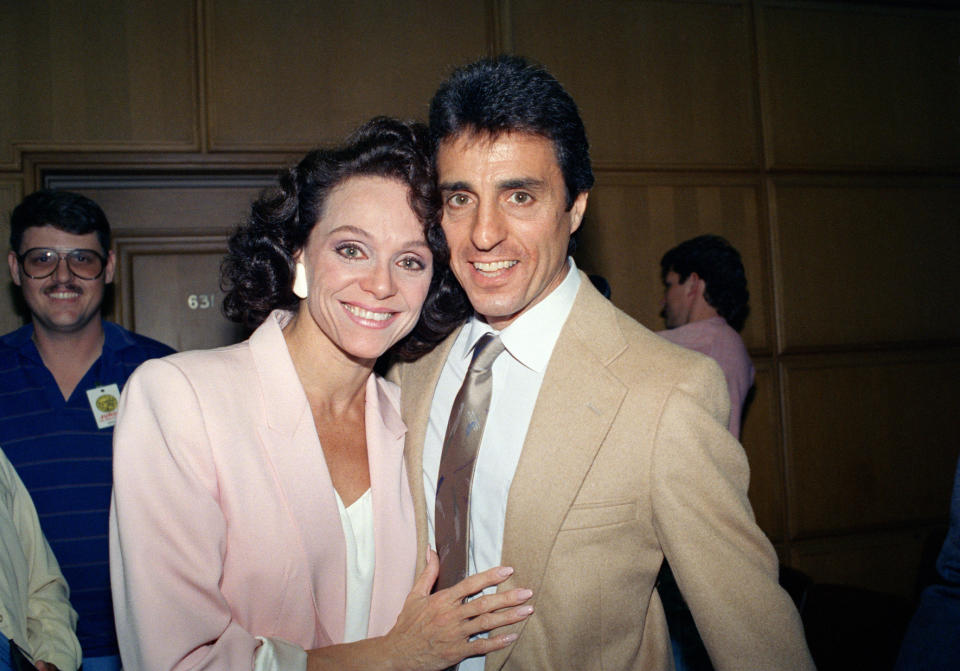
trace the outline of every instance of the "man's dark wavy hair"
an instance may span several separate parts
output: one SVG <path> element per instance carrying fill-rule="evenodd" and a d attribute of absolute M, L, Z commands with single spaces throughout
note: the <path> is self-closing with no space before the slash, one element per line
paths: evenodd
<path fill-rule="evenodd" d="M 660 260 L 662 280 L 671 271 L 676 272 L 683 283 L 695 271 L 706 283 L 705 299 L 735 330 L 740 331 L 749 312 L 749 293 L 743 264 L 739 252 L 723 237 L 709 234 L 699 236 L 686 241 L 668 251 Z"/>
<path fill-rule="evenodd" d="M 94 201 L 82 195 L 66 191 L 43 189 L 34 192 L 23 199 L 12 211 L 10 225 L 10 248 L 19 254 L 25 230 L 29 228 L 48 225 L 65 232 L 78 235 L 95 233 L 104 253 L 109 253 L 111 242 L 111 229 L 105 213 Z"/>
<path fill-rule="evenodd" d="M 539 135 L 551 140 L 565 181 L 568 211 L 580 193 L 590 190 L 594 183 L 586 131 L 575 102 L 556 79 L 543 68 L 517 56 L 503 55 L 490 59 L 483 59 L 457 69 L 439 88 L 431 101 L 429 115 L 431 136 L 436 149 L 442 141 L 465 134 L 478 133 L 492 137 L 511 132 L 521 132 Z M 569 253 L 575 248 L 575 235 L 571 237 Z"/>
<path fill-rule="evenodd" d="M 449 251 L 439 223 L 439 198 L 431 165 L 429 136 L 425 125 L 384 117 L 377 117 L 360 126 L 339 148 L 311 150 L 296 166 L 280 173 L 279 188 L 266 193 L 253 203 L 249 219 L 230 236 L 227 255 L 221 266 L 221 285 L 226 293 L 222 307 L 227 317 L 250 328 L 258 327 L 274 309 L 297 310 L 300 301 L 292 292 L 295 269 L 294 256 L 305 245 L 311 231 L 323 215 L 327 197 L 335 187 L 354 176 L 374 176 L 396 179 L 409 187 L 409 203 L 424 227 L 427 241 L 433 255 L 434 270 L 429 291 L 418 322 L 412 331 L 392 348 L 390 353 L 400 359 L 411 360 L 431 349 L 470 314 L 469 304 L 448 266 Z"/>

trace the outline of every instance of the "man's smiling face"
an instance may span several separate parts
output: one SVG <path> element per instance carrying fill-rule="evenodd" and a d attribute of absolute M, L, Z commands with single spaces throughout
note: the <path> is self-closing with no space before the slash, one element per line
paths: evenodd
<path fill-rule="evenodd" d="M 567 271 L 566 256 L 570 236 L 579 227 L 587 200 L 587 192 L 579 194 L 568 212 L 565 182 L 551 140 L 539 135 L 512 131 L 494 137 L 467 133 L 443 140 L 437 151 L 437 173 L 443 200 L 442 226 L 450 249 L 450 265 L 467 294 L 476 312 L 496 329 L 503 329 L 524 312 L 544 298 L 563 281 Z"/>
<path fill-rule="evenodd" d="M 80 331 L 94 320 L 100 318 L 100 310 L 105 291 L 105 285 L 113 280 L 115 263 L 112 251 L 102 249 L 96 233 L 76 234 L 63 231 L 50 225 L 30 227 L 26 229 L 18 252 L 22 253 L 34 248 L 49 248 L 63 252 L 76 249 L 90 249 L 102 254 L 107 260 L 103 272 L 95 279 L 80 279 L 71 272 L 66 259 L 61 259 L 55 270 L 50 276 L 40 279 L 32 279 L 25 274 L 12 251 L 8 258 L 13 282 L 21 287 L 24 299 L 31 312 L 35 327 L 58 333 L 72 333 Z"/>

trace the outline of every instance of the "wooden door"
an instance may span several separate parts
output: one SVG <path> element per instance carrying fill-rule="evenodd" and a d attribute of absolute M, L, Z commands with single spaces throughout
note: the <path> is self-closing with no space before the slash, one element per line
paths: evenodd
<path fill-rule="evenodd" d="M 229 232 L 246 217 L 250 204 L 264 188 L 275 184 L 273 168 L 260 171 L 223 175 L 182 172 L 162 174 L 117 174 L 47 173 L 43 180 L 44 186 L 78 192 L 91 198 L 103 208 L 111 224 L 117 267 L 112 304 L 106 305 L 106 317 L 138 333 L 157 339 L 179 350 L 216 347 L 239 341 L 248 335 L 247 330 L 223 317 L 219 272 Z"/>

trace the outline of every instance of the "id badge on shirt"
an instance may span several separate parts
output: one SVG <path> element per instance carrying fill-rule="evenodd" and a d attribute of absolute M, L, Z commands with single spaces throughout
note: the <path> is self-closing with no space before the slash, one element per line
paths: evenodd
<path fill-rule="evenodd" d="M 86 391 L 93 415 L 99 429 L 109 428 L 115 425 L 117 417 L 120 392 L 117 383 L 96 387 Z"/>

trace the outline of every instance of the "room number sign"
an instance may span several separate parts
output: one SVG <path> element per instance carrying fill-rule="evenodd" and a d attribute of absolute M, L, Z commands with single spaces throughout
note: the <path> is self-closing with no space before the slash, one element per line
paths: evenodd
<path fill-rule="evenodd" d="M 187 305 L 192 310 L 205 310 L 214 307 L 216 294 L 191 294 L 187 296 Z"/>

